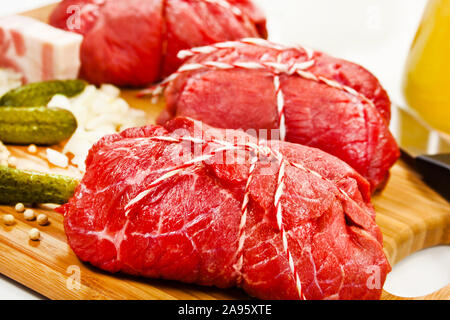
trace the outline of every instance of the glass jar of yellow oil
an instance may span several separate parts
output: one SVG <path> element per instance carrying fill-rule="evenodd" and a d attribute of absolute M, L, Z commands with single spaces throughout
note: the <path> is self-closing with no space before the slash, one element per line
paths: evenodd
<path fill-rule="evenodd" d="M 433 127 L 450 134 L 450 0 L 429 0 L 423 16 L 422 21 L 415 38 L 407 61 L 404 82 L 404 92 L 406 100 L 410 107 L 416 111 L 421 117 Z"/>

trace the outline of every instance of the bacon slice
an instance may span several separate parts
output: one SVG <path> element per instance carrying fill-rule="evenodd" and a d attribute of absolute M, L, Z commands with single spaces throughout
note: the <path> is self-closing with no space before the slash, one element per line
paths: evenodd
<path fill-rule="evenodd" d="M 23 74 L 23 81 L 26 83 L 59 79 L 60 80 L 76 78 L 78 75 L 80 67 L 80 48 L 83 38 L 81 35 L 74 33 L 61 30 L 50 26 L 46 24 L 28 17 L 14 15 L 0 18 L 0 67 L 12 69 Z"/>

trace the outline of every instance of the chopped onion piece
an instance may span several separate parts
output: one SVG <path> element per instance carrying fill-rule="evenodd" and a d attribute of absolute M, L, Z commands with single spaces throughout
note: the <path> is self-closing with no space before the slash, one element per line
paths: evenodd
<path fill-rule="evenodd" d="M 81 171 L 85 171 L 85 160 L 91 147 L 100 139 L 106 135 L 113 134 L 128 128 L 142 126 L 147 124 L 147 118 L 144 111 L 131 108 L 126 101 L 120 98 L 120 89 L 114 86 L 105 84 L 98 89 L 92 85 L 87 86 L 82 93 L 70 99 L 61 95 L 55 95 L 47 106 L 64 108 L 72 112 L 77 120 L 78 128 L 62 150 L 65 155 L 69 153 L 74 156 L 71 163 L 77 166 Z"/>
<path fill-rule="evenodd" d="M 56 166 L 63 168 L 67 168 L 69 164 L 69 160 L 67 156 L 53 149 L 49 148 L 47 148 L 46 151 L 47 158 L 49 162 Z"/>

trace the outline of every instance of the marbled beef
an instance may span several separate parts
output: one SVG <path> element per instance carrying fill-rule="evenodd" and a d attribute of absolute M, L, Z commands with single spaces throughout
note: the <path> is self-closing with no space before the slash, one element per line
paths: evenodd
<path fill-rule="evenodd" d="M 317 149 L 279 141 L 265 142 L 239 131 L 215 129 L 189 119 L 176 119 L 164 125 L 130 129 L 122 133 L 105 137 L 93 147 L 87 159 L 87 171 L 73 198 L 59 210 L 64 213 L 64 224 L 69 243 L 79 258 L 110 272 L 122 272 L 146 277 L 167 279 L 223 288 L 239 286 L 252 296 L 264 299 L 379 299 L 386 275 L 391 269 L 382 248 L 382 235 L 375 221 L 375 213 L 370 201 L 370 188 L 368 182 L 342 161 Z"/>

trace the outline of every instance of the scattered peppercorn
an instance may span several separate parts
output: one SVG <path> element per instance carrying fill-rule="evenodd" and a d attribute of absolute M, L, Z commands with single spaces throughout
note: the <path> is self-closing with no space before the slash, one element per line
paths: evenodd
<path fill-rule="evenodd" d="M 29 236 L 30 240 L 35 241 L 41 240 L 40 239 L 40 231 L 38 229 L 34 228 L 32 228 L 29 232 Z"/>
<path fill-rule="evenodd" d="M 37 223 L 42 226 L 44 226 L 48 224 L 48 216 L 44 214 L 39 214 L 37 217 Z"/>
<path fill-rule="evenodd" d="M 35 219 L 36 218 L 36 214 L 35 214 L 34 210 L 30 209 L 26 209 L 24 212 L 24 218 L 29 221 L 31 221 Z"/>
<path fill-rule="evenodd" d="M 37 148 L 36 145 L 32 144 L 27 148 L 27 149 L 29 153 L 34 154 L 37 152 Z"/>
<path fill-rule="evenodd" d="M 15 223 L 15 219 L 13 215 L 7 214 L 3 216 L 3 221 L 5 225 L 10 226 L 14 224 Z"/>
<path fill-rule="evenodd" d="M 23 213 L 25 211 L 25 207 L 23 203 L 17 203 L 15 206 L 15 211 L 21 213 Z"/>

